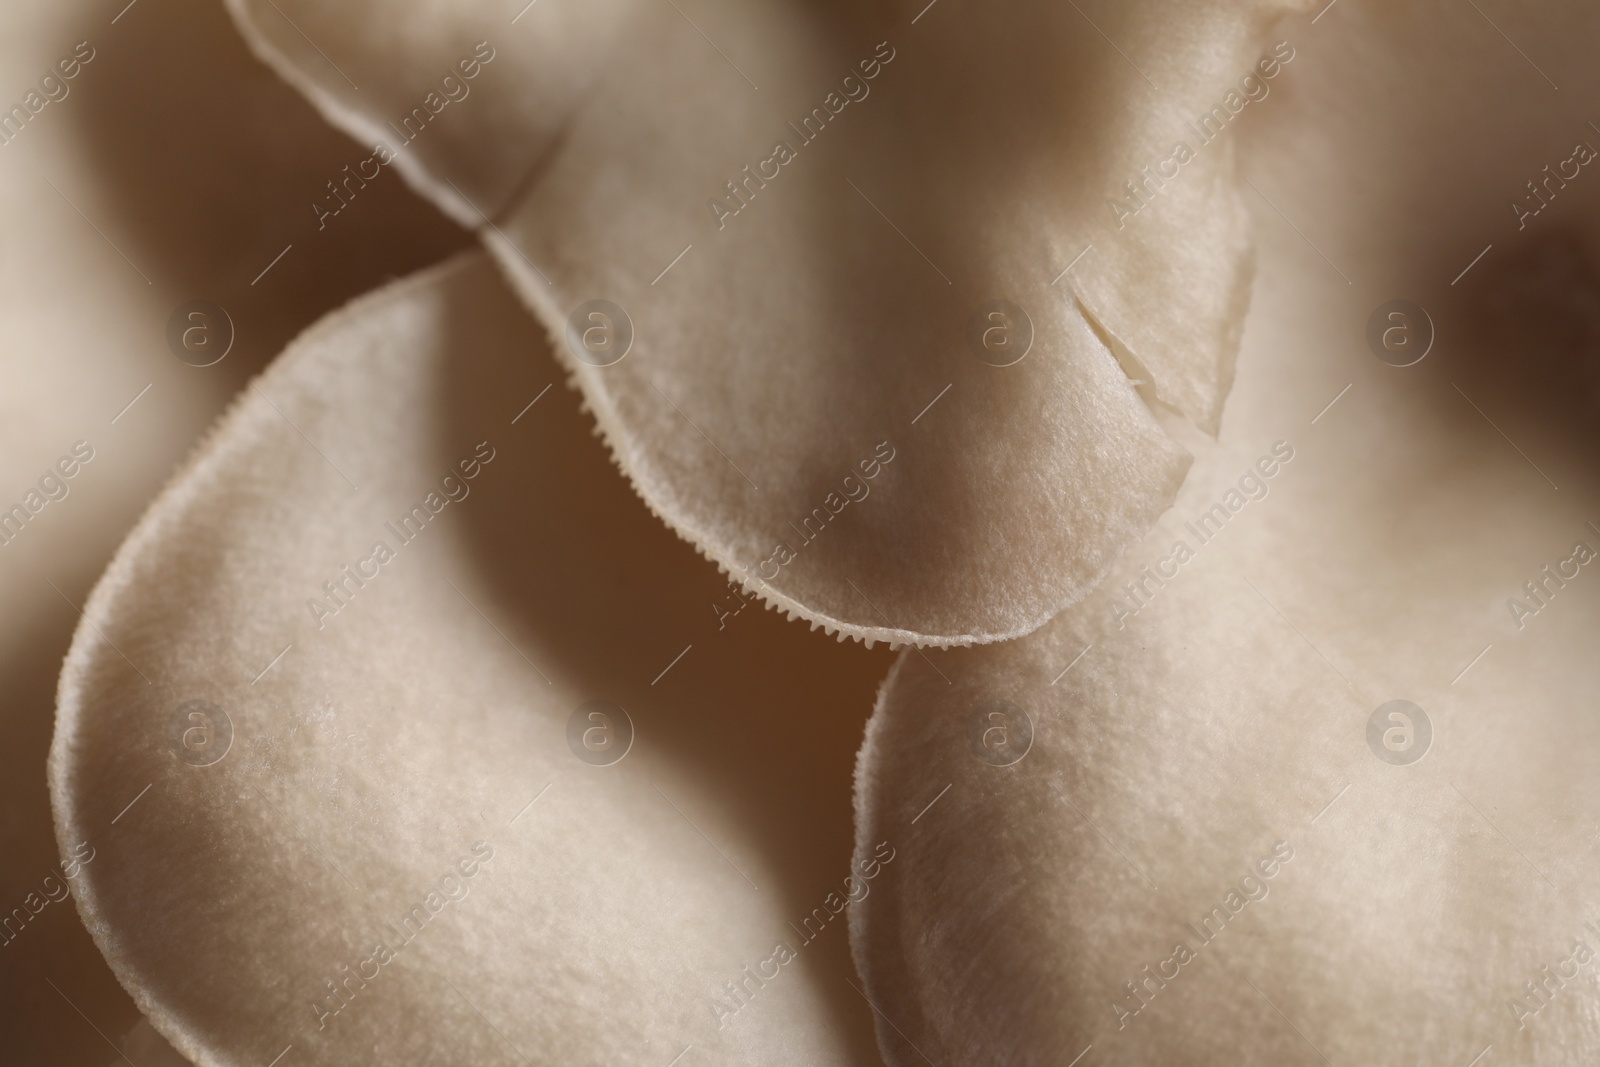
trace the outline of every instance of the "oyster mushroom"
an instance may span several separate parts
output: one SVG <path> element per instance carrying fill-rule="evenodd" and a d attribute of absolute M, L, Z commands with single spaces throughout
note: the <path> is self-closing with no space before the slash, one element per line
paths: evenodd
<path fill-rule="evenodd" d="M 1450 4 L 1340 4 L 1316 24 L 1290 25 L 1302 78 L 1251 135 L 1241 165 L 1272 202 L 1259 201 L 1262 270 L 1219 443 L 1201 452 L 1174 507 L 1090 597 L 1026 639 L 991 648 L 901 659 L 882 693 L 858 767 L 859 856 L 885 835 L 904 841 L 895 870 L 852 917 L 858 968 L 883 1012 L 878 1033 L 889 1062 L 1120 1063 L 1591 1063 L 1600 1044 L 1594 957 L 1600 930 L 1589 889 L 1596 875 L 1592 648 L 1600 620 L 1593 568 L 1600 546 L 1593 436 L 1600 297 L 1589 173 L 1550 190 L 1536 225 L 1518 226 L 1527 177 L 1597 139 L 1582 109 L 1597 87 L 1586 57 L 1592 18 L 1532 5 L 1497 5 L 1492 17 Z"/>
<path fill-rule="evenodd" d="M 1202 4 L 678 4 L 526 5 L 344 5 L 234 0 L 229 5 L 256 51 L 350 132 L 437 202 L 478 232 L 550 336 L 624 473 L 653 510 L 745 588 L 789 614 L 849 637 L 936 646 L 990 642 L 1027 633 L 1083 595 L 1170 501 L 1189 460 L 1150 407 L 1213 431 L 1229 381 L 1251 271 L 1248 230 L 1225 130 L 1249 101 L 1240 78 L 1282 68 L 1266 31 L 1292 3 Z M 344 195 L 336 186 L 321 210 L 338 210 Z"/>

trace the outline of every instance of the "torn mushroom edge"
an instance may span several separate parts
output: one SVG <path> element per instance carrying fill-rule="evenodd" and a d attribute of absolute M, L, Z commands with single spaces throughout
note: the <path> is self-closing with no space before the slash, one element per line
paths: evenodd
<path fill-rule="evenodd" d="M 647 491 L 649 484 L 626 429 L 609 404 L 601 402 L 585 388 L 581 368 L 566 354 L 558 326 L 566 316 L 511 262 L 517 247 L 459 193 L 436 180 L 421 161 L 401 150 L 394 161 L 406 184 L 456 222 L 477 233 L 501 267 L 501 273 L 544 326 L 551 349 L 568 373 L 566 384 L 580 395 L 582 409 L 596 421 L 596 433 L 605 444 L 611 459 L 652 514 L 728 577 L 761 599 L 767 609 L 781 611 L 789 621 L 802 620 L 843 642 L 847 637 L 871 648 L 881 640 L 895 650 L 907 645 L 934 648 L 975 646 L 1011 640 L 1033 633 L 1061 611 L 1086 597 L 1142 532 L 1119 545 L 1087 581 L 1069 591 L 1061 602 L 1008 630 L 944 634 L 857 623 L 816 610 L 762 582 L 759 587 L 737 571 L 739 564 L 716 547 L 716 539 L 694 525 L 667 515 Z M 248 0 L 223 0 L 251 52 L 305 96 L 328 123 L 352 136 L 382 139 L 384 132 L 378 124 L 317 84 L 253 22 Z M 1112 360 L 1122 367 L 1116 345 L 1128 351 L 1075 291 L 1073 295 L 1076 310 L 1100 337 Z M 1224 388 L 1215 399 L 1213 411 L 1220 412 L 1231 376 L 1234 347 L 1226 356 L 1220 383 Z M 1140 526 L 1146 530 L 1170 504 L 1189 467 L 1186 461 L 1162 509 Z M 1205 430 L 1212 419 L 1204 417 L 1200 427 Z M 1249 276 L 1244 281 L 1248 303 Z"/>
<path fill-rule="evenodd" d="M 1032 634 L 1066 608 L 1084 599 L 1103 579 L 1129 547 L 1137 543 L 1170 506 L 1191 465 L 1194 456 L 1156 422 L 1156 426 L 1173 446 L 1180 467 L 1162 501 L 1146 518 L 1130 520 L 1135 532 L 1108 554 L 1091 578 L 1069 591 L 1060 602 L 1010 630 L 935 635 L 902 628 L 864 625 L 818 611 L 767 583 L 753 584 L 744 568 L 718 546 L 718 539 L 693 523 L 665 514 L 650 491 L 652 483 L 629 432 L 602 391 L 585 388 L 582 365 L 567 351 L 559 325 L 567 317 L 516 263 L 522 255 L 508 237 L 491 228 L 478 231 L 481 240 L 493 255 L 504 278 L 543 326 L 556 361 L 567 371 L 566 385 L 579 395 L 581 408 L 595 420 L 594 434 L 603 440 L 611 459 L 652 514 L 728 577 L 761 599 L 768 609 L 782 611 L 789 620 L 802 620 L 843 642 L 847 637 L 871 648 L 881 640 L 895 650 L 908 646 L 923 648 L 967 647 L 1004 642 Z M 1074 300 L 1074 309 L 1094 328 L 1094 323 Z M 1105 358 L 1117 365 L 1114 353 L 1105 349 Z M 1138 397 L 1130 382 L 1127 387 Z"/>
<path fill-rule="evenodd" d="M 585 388 L 581 369 L 565 352 L 559 327 L 565 317 L 514 265 L 515 244 L 457 190 L 435 179 L 422 161 L 400 149 L 393 162 L 407 185 L 454 221 L 477 234 L 497 262 L 511 287 L 544 326 L 551 349 L 568 372 L 566 384 L 579 394 L 582 409 L 591 416 L 613 462 L 649 511 L 741 587 L 759 597 L 768 610 L 782 611 L 789 621 L 802 620 L 843 642 L 847 637 L 871 648 L 880 640 L 895 650 L 905 646 L 944 648 L 992 644 L 1027 636 L 1093 591 L 1125 553 L 1170 505 L 1193 463 L 1190 454 L 1163 507 L 1142 524 L 1142 531 L 1117 546 L 1089 580 L 1069 591 L 1058 605 L 1008 630 L 942 634 L 856 623 L 812 609 L 764 582 L 757 586 L 735 570 L 740 564 L 714 547 L 716 540 L 692 524 L 669 517 L 646 490 L 647 482 L 626 429 L 610 405 L 602 403 Z M 302 94 L 330 125 L 358 139 L 382 140 L 387 132 L 358 109 L 350 107 L 308 75 L 255 24 L 248 0 L 224 0 L 225 6 L 252 53 Z M 1222 325 L 1222 361 L 1207 405 L 1202 409 L 1184 405 L 1154 381 L 1150 394 L 1129 384 L 1154 415 L 1154 401 L 1178 409 L 1199 431 L 1215 439 L 1234 377 L 1240 340 L 1254 285 L 1254 240 L 1247 237 L 1248 251 L 1233 282 L 1230 313 Z M 1129 360 L 1139 363 L 1136 353 L 1097 312 L 1078 286 L 1072 285 L 1074 305 L 1111 358 L 1128 376 Z M 1235 180 L 1230 191 L 1245 226 L 1252 218 Z M 1289 0 L 1279 19 L 1309 8 L 1314 0 Z M 1237 155 L 1230 141 L 1228 167 L 1237 171 Z M 1180 451 L 1189 451 L 1173 436 Z"/>

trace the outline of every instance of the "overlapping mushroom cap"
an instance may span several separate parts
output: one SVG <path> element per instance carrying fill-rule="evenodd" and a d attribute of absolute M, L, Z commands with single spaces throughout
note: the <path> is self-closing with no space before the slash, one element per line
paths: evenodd
<path fill-rule="evenodd" d="M 389 164 L 482 233 L 504 277 L 542 322 L 618 461 L 648 504 L 749 590 L 842 634 L 924 644 L 975 643 L 1028 632 L 1112 568 L 1110 582 L 1035 635 L 989 649 L 907 655 L 890 679 L 862 757 L 857 863 L 817 901 L 795 888 L 826 850 L 803 847 L 806 714 L 855 690 L 843 651 L 777 639 L 758 668 L 661 620 L 724 621 L 745 602 L 644 520 L 566 410 L 552 428 L 540 332 L 482 255 L 380 292 L 320 326 L 255 387 L 140 527 L 95 596 L 66 673 L 52 779 L 62 845 L 103 842 L 80 901 L 99 943 L 162 1031 L 203 1061 L 382 1058 L 490 1061 L 595 1056 L 619 1063 L 871 1060 L 859 1037 L 870 997 L 890 1062 L 1064 1062 L 1090 1046 L 1138 1060 L 1472 1057 L 1481 1043 L 1579 1063 L 1596 1044 L 1592 1012 L 1541 1001 L 1509 1027 L 1499 992 L 1575 957 L 1594 798 L 1569 754 L 1586 692 L 1571 674 L 1593 622 L 1581 601 L 1545 644 L 1521 643 L 1447 681 L 1475 649 L 1463 620 L 1523 575 L 1499 549 L 1583 539 L 1581 508 L 1562 508 L 1466 409 L 1441 419 L 1429 398 L 1384 399 L 1359 331 L 1394 277 L 1475 253 L 1395 254 L 1460 203 L 1500 202 L 1503 158 L 1410 217 L 1391 200 L 1334 262 L 1290 227 L 1275 231 L 1242 402 L 1151 539 L 1115 558 L 1167 505 L 1187 462 L 1162 425 L 1218 428 L 1250 263 L 1226 127 L 1306 67 L 1307 46 L 1263 35 L 1275 7 L 967 8 L 530 8 L 492 14 L 508 35 L 468 26 L 476 9 L 436 6 L 392 20 L 283 4 L 238 9 L 256 44 L 352 131 L 396 139 L 337 181 L 314 211 L 329 216 Z M 1540 342 L 1568 354 L 1592 343 L 1583 238 L 1531 245 L 1473 278 L 1543 277 L 1566 293 Z M 1262 171 L 1274 203 L 1350 228 L 1376 176 L 1329 174 L 1306 152 Z M 1468 455 L 1533 517 L 1443 538 L 1421 503 L 1463 528 L 1479 515 Z M 1387 435 L 1311 420 L 1324 400 L 1369 396 Z M 865 997 L 814 932 L 850 909 Z M 1371 718 L 1400 689 L 1431 716 L 1430 761 L 1404 766 L 1423 719 Z M 1489 104 L 1497 144 L 1570 141 Z M 597 768 L 585 757 L 614 744 L 622 705 L 641 726 L 632 762 Z M 1499 314 L 1439 321 L 1504 339 L 1533 300 Z M 712 816 L 719 800 L 777 777 L 764 808 Z M 502 447 L 473 421 L 505 399 L 499 421 L 538 442 Z M 1440 12 L 1405 13 L 1348 40 L 1400 38 Z M 1401 950 L 1419 959 L 1420 983 L 1370 984 Z M 756 696 L 772 734 L 754 742 L 740 730 Z M 1480 1032 L 1449 1014 L 1458 1005 L 1501 1014 Z M 1032 739 L 1020 763 L 1005 760 L 1022 711 Z M 698 669 L 691 697 L 654 684 Z M 1433 950 L 1467 931 L 1477 957 Z M 1439 477 L 1385 469 L 1401 453 Z"/>
<path fill-rule="evenodd" d="M 4 105 L 32 103 L 9 117 L 0 142 L 0 277 L 0 517 L 0 671 L 6 693 L 0 709 L 0 897 L 0 1060 L 100 1066 L 139 1015 L 63 895 L 69 848 L 57 848 L 45 773 L 61 665 L 88 592 L 139 515 L 235 392 L 308 323 L 392 275 L 434 264 L 471 239 L 396 183 L 369 190 L 362 210 L 314 237 L 304 196 L 351 156 L 351 143 L 249 53 L 221 6 L 138 4 L 113 23 L 124 5 L 32 0 L 7 4 L 0 14 L 0 66 Z M 188 365 L 169 350 L 165 329 L 176 308 L 198 297 L 225 305 L 237 330 L 227 358 L 207 368 Z M 124 1044 L 127 1056 L 141 1067 L 164 1065 L 145 1044 Z M 296 246 L 256 287 L 249 285 L 291 240 Z"/>
<path fill-rule="evenodd" d="M 198 1064 L 268 1061 L 292 1048 L 293 1062 L 523 1063 L 530 1056 L 663 1065 L 692 1045 L 697 1062 L 871 1063 L 867 1007 L 850 985 L 844 923 L 802 941 L 787 922 L 839 888 L 824 860 L 847 819 L 847 775 L 821 755 L 856 725 L 814 709 L 862 704 L 882 664 L 753 610 L 719 628 L 708 604 L 736 600 L 716 574 L 644 513 L 605 461 L 569 396 L 550 392 L 554 362 L 524 341 L 528 317 L 479 251 L 365 297 L 308 332 L 249 390 L 140 524 L 95 592 L 64 672 L 50 782 L 63 855 L 91 857 L 74 872 L 79 909 L 114 970 L 161 1032 Z M 832 777 L 834 803 L 805 802 Z M 737 811 L 717 803 L 729 794 L 748 798 Z"/>
<path fill-rule="evenodd" d="M 1597 877 L 1593 643 L 1600 624 L 1592 570 L 1600 556 L 1600 487 L 1592 464 L 1600 345 L 1600 235 L 1583 175 L 1533 194 L 1525 179 L 1600 144 L 1584 112 L 1597 87 L 1587 56 L 1593 21 L 1530 4 L 1484 15 L 1445 4 L 1341 5 L 1294 37 L 1303 61 L 1291 106 L 1250 131 L 1248 174 L 1287 218 L 1262 201 L 1262 271 L 1219 444 L 1200 455 L 1174 507 L 1090 596 L 1029 637 L 1000 647 L 901 658 L 883 692 L 860 759 L 858 840 L 899 835 L 902 866 L 852 917 L 858 966 L 888 1020 L 879 1037 L 890 1063 L 1232 1063 L 1236 1064 L 1591 1063 L 1600 1044 L 1594 968 L 1600 928 L 1589 888 Z"/>
<path fill-rule="evenodd" d="M 1168 503 L 1189 461 L 1147 407 L 1171 408 L 1213 431 L 1228 385 L 1250 274 L 1249 244 L 1226 130 L 1294 56 L 1265 32 L 1290 3 L 988 4 L 533 4 L 343 5 L 235 0 L 230 7 L 257 50 L 375 153 L 367 174 L 389 162 L 459 220 L 475 225 L 554 340 L 620 465 L 651 508 L 740 583 L 789 613 L 853 637 L 935 645 L 978 643 L 1024 634 L 1085 592 Z M 334 182 L 323 210 L 337 211 L 345 195 Z"/>

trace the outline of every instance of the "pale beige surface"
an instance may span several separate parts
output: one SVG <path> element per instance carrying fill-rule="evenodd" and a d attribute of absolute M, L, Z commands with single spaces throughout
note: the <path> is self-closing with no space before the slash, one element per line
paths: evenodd
<path fill-rule="evenodd" d="M 462 225 L 474 228 L 503 212 L 516 198 L 527 177 L 557 147 L 572 111 L 610 69 L 606 59 L 616 35 L 647 6 L 639 0 L 591 0 L 582 4 L 494 3 L 487 0 L 423 0 L 417 4 L 375 0 L 334 4 L 279 3 L 274 0 L 223 0 L 258 56 L 298 89 L 331 121 L 370 149 L 380 142 L 397 152 L 393 164 L 410 184 Z"/>
<path fill-rule="evenodd" d="M 139 525 L 96 591 L 63 677 L 52 777 L 60 840 L 92 840 L 99 854 L 80 877 L 79 905 L 103 952 L 159 1030 L 200 1064 L 266 1061 L 292 1045 L 295 1063 L 571 1061 L 664 1064 L 690 1044 L 697 1063 L 874 1063 L 866 1006 L 852 989 L 842 921 L 805 947 L 790 926 L 846 874 L 848 746 L 886 656 L 808 636 L 753 606 L 717 627 L 711 603 L 727 595 L 725 581 L 639 507 L 596 443 L 548 357 L 523 344 L 529 320 L 480 250 L 368 296 L 315 326 L 247 390 L 208 444 Z M 567 746 L 568 715 L 599 697 L 620 702 L 638 728 L 632 751 L 613 767 L 587 766 Z M 235 733 L 225 756 L 207 767 L 184 763 L 173 739 L 191 699 L 222 707 Z M 798 954 L 731 1020 L 712 1009 L 726 982 L 771 958 L 779 941 Z M 446 889 L 461 899 L 427 901 L 457 863 L 476 853 L 493 858 Z M 432 914 L 403 947 L 388 927 L 420 901 Z M 395 530 L 417 504 L 436 513 L 406 544 Z M 325 981 L 343 982 L 341 964 L 360 974 L 340 1012 Z M 395 555 L 381 565 L 370 557 L 378 541 Z M 372 959 L 381 939 L 395 958 Z"/>
<path fill-rule="evenodd" d="M 1519 1032 L 1504 1002 L 1583 937 L 1595 831 L 1589 650 L 1598 624 L 1589 568 L 1519 632 L 1504 602 L 1597 522 L 1591 463 L 1597 322 L 1588 189 L 1580 180 L 1522 234 L 1504 201 L 1584 134 L 1590 33 L 1557 8 L 1496 4 L 1491 14 L 1562 86 L 1559 94 L 1476 12 L 1423 2 L 1395 11 L 1343 0 L 1316 25 L 1286 24 L 1298 56 L 1275 83 L 1244 170 L 1286 215 L 1256 199 L 1266 265 L 1220 445 L 1206 445 L 1177 505 L 1101 589 L 1032 638 L 974 652 L 906 654 L 888 688 L 862 764 L 861 858 L 887 840 L 898 852 L 852 917 L 890 1063 L 951 1062 L 1070 1062 L 1181 1063 L 1470 1062 L 1588 1063 L 1598 1042 L 1593 963 Z M 111 829 L 132 832 L 90 865 L 103 940 L 166 1030 L 226 1061 L 268 1062 L 280 1032 L 296 1053 L 350 1063 L 360 1040 L 440 1059 L 567 1060 L 600 1047 L 609 1062 L 666 1062 L 685 1044 L 737 1061 L 875 1059 L 837 922 L 717 1037 L 663 1039 L 701 993 L 771 951 L 719 953 L 748 933 L 755 944 L 821 904 L 844 875 L 843 753 L 885 657 L 829 645 L 753 608 L 715 628 L 722 581 L 628 495 L 550 361 L 530 336 L 485 263 L 420 295 L 378 294 L 327 353 L 276 369 L 293 420 L 363 487 L 350 487 L 256 395 L 162 509 L 102 592 L 103 629 L 156 680 L 147 686 L 87 628 L 61 750 L 62 828 L 111 820 L 144 783 L 152 787 Z M 316 1023 L 299 990 L 362 938 L 369 911 L 424 891 L 469 828 L 513 817 L 513 787 L 566 760 L 549 791 L 513 826 L 543 852 L 505 852 L 318 1038 L 288 1032 Z M 414 501 L 483 411 L 505 421 L 553 381 L 515 430 L 536 438 L 526 454 L 502 451 L 458 503 L 320 632 L 298 596 L 365 552 L 367 527 Z M 1280 439 L 1296 448 L 1284 469 L 1119 632 L 1109 599 Z M 1120 1032 L 1110 1002 L 1281 839 L 1296 851 L 1268 889 Z M 641 713 L 641 745 L 621 767 L 595 772 L 572 761 L 556 726 L 582 690 L 601 687 Z M 184 767 L 165 746 L 176 693 L 231 693 L 239 746 L 215 768 Z M 1372 306 L 1402 294 L 1433 308 L 1441 337 L 1427 363 L 1405 372 L 1375 364 L 1360 335 Z M 1370 709 L 1394 695 L 1419 701 L 1434 717 L 1435 748 L 1413 768 L 1379 764 L 1363 739 Z M 1009 772 L 973 760 L 965 733 L 975 705 L 1000 695 L 1033 712 L 1037 747 Z M 87 326 L 20 274 L 7 321 L 36 348 L 57 321 Z M 108 517 L 99 557 L 59 544 L 84 585 L 156 477 L 146 465 Z M 50 1051 L 68 1024 L 102 1057 L 82 1018 L 56 1002 L 64 1023 L 18 1029 Z M 113 1035 L 132 1019 L 124 999 L 76 1000 Z M 448 574 L 555 683 L 551 686 L 442 580 Z M 14 1011 L 34 1012 L 54 993 L 20 968 Z M 164 467 L 205 419 L 165 421 Z M 18 630 L 12 657 L 54 663 L 43 638 Z M 93 466 L 32 534 L 91 496 Z M 253 686 L 295 616 L 307 636 Z M 1071 282 L 1084 300 L 1110 277 L 1084 262 Z M 1537 464 L 1528 463 L 1464 398 L 1471 395 Z M 59 972 L 89 974 L 82 934 Z M 1491 240 L 1495 248 L 1454 291 L 1448 281 Z M 1200 195 L 1199 161 L 1171 194 Z M 417 378 L 379 374 L 406 351 Z M 163 316 L 130 299 L 129 324 Z M 750 623 L 753 647 L 722 648 Z M 705 836 L 661 804 L 669 794 Z"/>
<path fill-rule="evenodd" d="M 309 205 L 315 191 L 351 157 L 352 145 L 250 55 L 222 11 L 209 5 L 140 2 L 112 25 L 122 4 L 10 3 L 0 10 L 0 99 L 9 107 L 84 39 L 95 52 L 61 100 L 48 103 L 0 157 L 0 506 L 10 509 L 81 439 L 95 456 L 0 554 L 0 736 L 0 910 L 36 907 L 64 855 L 52 831 L 44 764 L 51 736 L 57 676 L 88 591 L 139 514 L 231 395 L 306 323 L 384 278 L 437 260 L 468 239 L 395 181 L 371 187 L 365 204 L 319 235 Z M 121 1047 L 142 1067 L 155 1067 L 123 1038 L 138 1017 L 66 900 L 47 903 L 0 952 L 0 1060 L 99 1067 Z M 188 368 L 169 353 L 163 331 L 179 302 L 203 296 L 227 306 L 238 329 L 233 352 L 213 368 Z M 291 241 L 296 247 L 253 288 L 250 281 Z"/>
<path fill-rule="evenodd" d="M 1500 4 L 1494 17 L 1562 88 L 1555 90 L 1475 12 L 1449 4 L 1384 5 L 1344 0 L 1314 27 L 1290 25 L 1304 78 L 1252 132 L 1244 170 L 1305 235 L 1260 202 L 1262 269 L 1219 445 L 1200 454 L 1174 508 L 1092 596 L 1031 637 L 991 649 L 936 654 L 901 657 L 869 730 L 858 781 L 859 840 L 902 839 L 903 863 L 853 918 L 859 967 L 893 1028 L 879 1023 L 889 1062 L 1057 1064 L 1132 1064 L 1495 1064 L 1591 1064 L 1600 1046 L 1600 979 L 1589 953 L 1600 947 L 1592 887 L 1600 866 L 1593 647 L 1600 630 L 1600 581 L 1590 561 L 1520 627 L 1507 602 L 1583 544 L 1600 552 L 1600 489 L 1594 465 L 1600 323 L 1592 178 L 1587 172 L 1522 232 L 1506 200 L 1586 134 L 1593 18 Z M 1423 363 L 1401 370 L 1374 360 L 1362 336 L 1371 309 L 1397 296 L 1429 307 L 1439 335 Z M 1368 717 L 1395 697 L 1418 703 L 1432 720 L 1432 747 L 1410 767 L 1383 763 L 1367 745 Z M 992 700 L 1011 700 L 1032 716 L 1033 749 L 1010 768 L 981 763 L 969 749 L 968 726 Z M 1281 440 L 1294 452 L 1247 504 L 1239 480 Z M 1188 528 L 1232 489 L 1242 505 L 1207 544 Z M 1568 976 L 1537 1014 L 1509 1006 L 1548 968 Z M 1145 567 L 1178 571 L 1123 611 Z M 1207 943 L 1190 928 L 1221 904 L 1226 926 Z M 1281 841 L 1293 859 L 1242 883 Z M 1144 1008 L 1126 988 L 1152 971 Z M 1491 242 L 1494 248 L 1453 288 L 1450 282 Z M 1180 539 L 1196 554 L 1169 564 Z"/>
<path fill-rule="evenodd" d="M 592 9 L 578 22 L 547 4 L 517 14 L 489 4 L 427 8 L 400 24 L 391 6 L 239 3 L 231 5 L 248 37 L 335 120 L 375 138 L 408 98 L 393 72 L 415 76 L 410 96 L 426 95 L 424 75 L 480 39 L 496 56 L 473 90 L 415 137 L 412 179 L 446 205 L 482 187 L 486 240 L 550 333 L 624 470 L 651 508 L 728 572 L 784 611 L 850 636 L 939 645 L 993 641 L 1027 632 L 1083 593 L 1168 502 L 1188 462 L 1145 405 L 1171 406 L 1211 430 L 1229 381 L 1250 272 L 1249 244 L 1227 137 L 1204 147 L 1186 125 L 1226 99 L 1271 45 L 1266 28 L 1290 4 L 876 5 L 703 3 Z M 570 313 L 591 298 L 621 305 L 636 335 L 622 363 L 590 367 L 562 343 Z M 1003 369 L 981 363 L 963 340 L 969 322 L 993 299 L 1021 306 L 1032 321 L 1033 345 L 1024 362 Z M 1197 152 L 1133 219 L 1119 219 L 1109 203 L 1183 139 Z M 549 91 L 550 53 L 586 59 L 587 92 Z M 856 472 L 882 448 L 897 464 L 873 485 Z M 455 122 L 461 149 L 441 153 L 432 132 Z"/>

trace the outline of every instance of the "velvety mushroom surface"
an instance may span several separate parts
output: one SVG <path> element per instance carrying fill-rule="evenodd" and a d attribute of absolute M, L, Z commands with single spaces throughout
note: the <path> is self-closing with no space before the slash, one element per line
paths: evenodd
<path fill-rule="evenodd" d="M 130 537 L 92 598 L 63 676 L 51 778 L 59 841 L 94 853 L 76 874 L 78 907 L 113 969 L 163 1035 L 200 1065 L 268 1062 L 291 1047 L 294 1063 L 588 1061 L 664 1065 L 692 1045 L 691 1062 L 873 1063 L 868 1007 L 852 987 L 844 927 L 793 929 L 816 898 L 830 908 L 844 877 L 848 774 L 825 760 L 887 660 L 803 633 L 750 605 L 640 508 L 591 436 L 547 353 L 526 342 L 528 318 L 481 251 L 373 293 L 316 326 L 251 386 Z"/>
<path fill-rule="evenodd" d="M 860 759 L 857 848 L 887 837 L 902 855 L 890 878 L 852 916 L 858 965 L 883 1014 L 878 1033 L 890 1063 L 1127 1064 L 1588 1064 L 1600 1048 L 1600 921 L 1591 890 L 1600 868 L 1593 647 L 1600 630 L 1600 480 L 1594 462 L 1600 322 L 1594 189 L 1570 180 L 1528 221 L 1526 178 L 1600 145 L 1582 110 L 1597 89 L 1580 20 L 1528 4 L 1495 13 L 1537 68 L 1477 14 L 1448 4 L 1342 5 L 1295 32 L 1301 75 L 1241 156 L 1259 189 L 1262 270 L 1219 443 L 1201 451 L 1174 507 L 1089 597 L 1028 638 L 992 648 L 902 656 L 884 689 Z"/>
<path fill-rule="evenodd" d="M 1227 390 L 1251 275 L 1250 239 L 1227 130 L 1292 67 L 1294 49 L 1267 34 L 1289 3 L 884 4 L 768 3 L 545 5 L 347 5 L 235 0 L 229 7 L 258 51 L 344 128 L 375 145 L 371 173 L 389 163 L 480 233 L 550 335 L 621 466 L 650 507 L 754 595 L 832 632 L 897 643 L 960 645 L 1023 635 L 1082 594 L 1169 503 L 1189 460 L 1151 411 L 1213 431 Z M 329 213 L 359 194 L 360 175 L 330 186 Z"/>
<path fill-rule="evenodd" d="M 50 781 L 58 840 L 89 932 L 156 1030 L 199 1063 L 465 1062 L 1031 1064 L 1591 1063 L 1600 1044 L 1600 915 L 1591 906 L 1600 792 L 1591 775 L 1600 486 L 1594 467 L 1600 292 L 1591 180 L 1594 19 L 1561 5 L 1343 2 L 1275 24 L 1284 4 L 863 5 L 320 6 L 240 0 L 230 6 L 254 48 L 335 122 L 375 145 L 311 209 L 332 226 L 388 165 L 480 236 L 487 247 L 380 290 L 317 325 L 246 391 L 126 542 L 88 604 L 62 679 Z M 890 659 L 784 625 L 780 613 L 871 642 L 988 647 L 905 650 L 884 681 L 858 764 L 854 862 L 836 848 L 846 786 L 830 759 Z"/>
<path fill-rule="evenodd" d="M 58 676 L 88 593 L 131 527 L 231 397 L 297 333 L 330 309 L 398 274 L 436 263 L 472 239 L 396 181 L 370 189 L 361 209 L 319 234 L 306 202 L 351 156 L 351 143 L 250 53 L 220 5 L 138 4 L 113 23 L 122 7 L 76 0 L 13 0 L 0 11 L 0 79 L 5 107 L 39 91 L 25 125 L 13 112 L 0 145 L 0 445 L 0 511 L 8 520 L 0 537 L 0 737 L 0 976 L 0 1058 L 9 1063 L 96 1067 L 122 1050 L 140 1067 L 159 1067 L 151 1043 L 126 1037 L 140 1016 L 77 917 L 53 827 L 45 764 L 53 730 Z M 191 365 L 168 348 L 167 325 L 180 306 L 199 298 L 225 308 L 234 329 L 227 355 L 208 366 Z M 253 287 L 251 283 L 291 241 L 295 248 Z"/>

